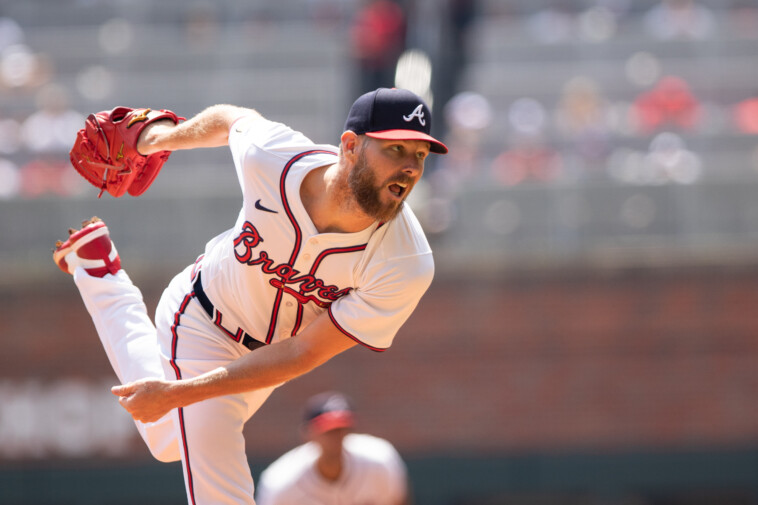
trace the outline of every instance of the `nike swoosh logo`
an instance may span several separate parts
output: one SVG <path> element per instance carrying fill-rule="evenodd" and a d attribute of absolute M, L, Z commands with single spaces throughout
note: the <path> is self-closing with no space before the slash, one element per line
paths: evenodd
<path fill-rule="evenodd" d="M 278 211 L 270 209 L 266 207 L 261 204 L 261 199 L 258 199 L 255 203 L 255 208 L 262 211 L 273 213 L 278 213 Z"/>

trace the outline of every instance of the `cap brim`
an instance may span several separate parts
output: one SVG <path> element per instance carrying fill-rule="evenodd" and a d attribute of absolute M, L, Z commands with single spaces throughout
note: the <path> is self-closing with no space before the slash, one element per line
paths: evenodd
<path fill-rule="evenodd" d="M 395 129 L 397 130 L 387 130 L 375 132 L 366 132 L 365 135 L 374 138 L 386 140 L 418 140 L 430 142 L 430 151 L 439 154 L 446 154 L 448 150 L 447 146 L 433 137 L 422 132 L 411 130 Z"/>
<path fill-rule="evenodd" d="M 354 424 L 353 414 L 348 411 L 335 411 L 331 412 L 327 412 L 312 419 L 308 422 L 309 429 L 315 433 L 322 433 L 339 428 L 351 428 Z"/>

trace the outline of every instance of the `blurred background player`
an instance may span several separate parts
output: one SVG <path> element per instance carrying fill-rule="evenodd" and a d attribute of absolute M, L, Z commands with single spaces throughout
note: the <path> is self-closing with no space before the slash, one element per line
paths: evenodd
<path fill-rule="evenodd" d="M 398 452 L 388 441 L 371 435 L 354 433 L 354 411 L 348 398 L 338 392 L 325 392 L 310 398 L 305 406 L 302 430 L 306 443 L 291 450 L 272 463 L 261 475 L 258 483 L 256 501 L 258 505 L 297 505 L 301 504 L 324 505 L 347 504 L 406 505 L 410 504 L 406 468 Z"/>

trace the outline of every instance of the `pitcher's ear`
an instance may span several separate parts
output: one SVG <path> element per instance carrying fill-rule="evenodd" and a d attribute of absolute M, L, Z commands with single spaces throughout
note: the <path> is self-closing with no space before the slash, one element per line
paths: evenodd
<path fill-rule="evenodd" d="M 360 141 L 359 140 L 359 136 L 355 133 L 349 130 L 342 133 L 341 140 L 341 148 L 342 152 L 346 155 L 356 155 Z"/>

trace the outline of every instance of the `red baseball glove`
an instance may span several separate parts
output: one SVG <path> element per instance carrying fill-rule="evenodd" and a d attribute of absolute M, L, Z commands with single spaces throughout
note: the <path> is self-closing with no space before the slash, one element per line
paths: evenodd
<path fill-rule="evenodd" d="M 137 152 L 137 142 L 140 134 L 147 125 L 162 119 L 171 119 L 175 124 L 185 119 L 168 110 L 134 109 L 126 107 L 117 107 L 110 111 L 102 111 L 88 116 L 83 129 L 79 130 L 75 143 L 70 152 L 70 159 L 75 169 L 88 181 L 101 190 L 98 198 L 106 191 L 116 198 L 127 192 L 134 197 L 141 195 L 152 183 L 172 151 L 161 151 L 145 156 Z"/>

